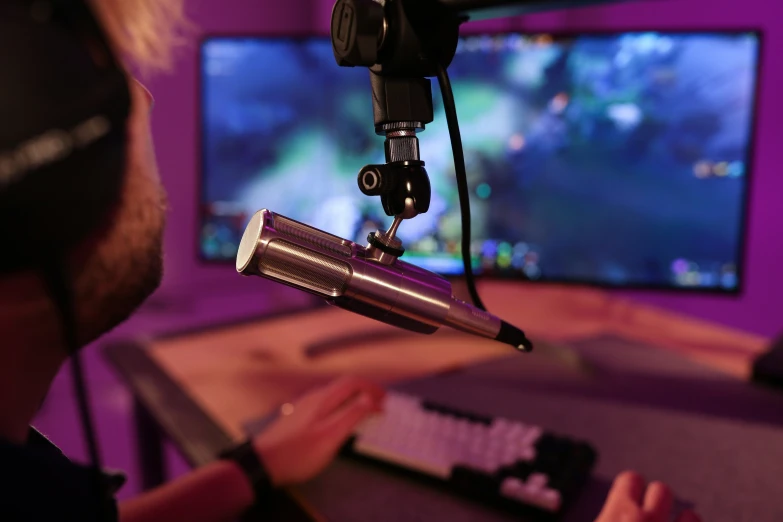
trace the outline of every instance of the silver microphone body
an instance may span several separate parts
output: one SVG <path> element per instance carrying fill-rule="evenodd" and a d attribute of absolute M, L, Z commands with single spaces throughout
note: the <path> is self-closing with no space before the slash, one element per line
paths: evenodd
<path fill-rule="evenodd" d="M 522 331 L 490 314 L 454 297 L 450 282 L 443 277 L 396 258 L 392 263 L 382 263 L 372 257 L 365 247 L 264 209 L 253 216 L 244 233 L 239 247 L 236 262 L 237 271 L 244 276 L 260 276 L 316 295 L 339 307 L 394 326 L 420 333 L 431 334 L 444 325 L 472 334 L 513 345 L 517 349 L 527 351 L 532 347 Z"/>

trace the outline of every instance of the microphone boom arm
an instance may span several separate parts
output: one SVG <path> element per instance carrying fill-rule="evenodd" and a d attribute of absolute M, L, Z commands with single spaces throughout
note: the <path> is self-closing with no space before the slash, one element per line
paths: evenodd
<path fill-rule="evenodd" d="M 622 2 L 627 0 L 436 0 L 441 8 L 473 21 L 504 18 L 527 14 L 570 8 L 586 7 L 593 5 Z"/>
<path fill-rule="evenodd" d="M 358 174 L 359 189 L 367 196 L 380 196 L 385 213 L 395 218 L 395 224 L 386 232 L 378 231 L 368 237 L 369 244 L 387 256 L 398 257 L 405 251 L 401 245 L 389 246 L 397 240 L 393 237 L 401 222 L 428 211 L 431 197 L 431 187 L 424 163 L 421 159 L 417 134 L 434 120 L 432 90 L 429 78 L 448 68 L 456 52 L 461 24 L 470 20 L 498 18 L 550 10 L 620 2 L 629 0 L 337 0 L 332 11 L 331 30 L 332 47 L 337 64 L 344 67 L 367 67 L 370 72 L 375 132 L 385 137 L 386 165 L 366 165 Z"/>

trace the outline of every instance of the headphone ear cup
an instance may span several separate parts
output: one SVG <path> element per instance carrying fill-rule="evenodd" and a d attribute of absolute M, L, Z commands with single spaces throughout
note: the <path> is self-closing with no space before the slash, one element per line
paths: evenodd
<path fill-rule="evenodd" d="M 0 258 L 0 271 L 10 271 L 40 265 L 41 257 L 54 250 L 65 251 L 86 237 L 106 220 L 121 191 L 125 172 L 127 120 L 130 112 L 130 96 L 127 76 L 117 64 L 88 7 L 80 1 L 51 1 L 48 16 L 43 17 L 31 7 L 35 2 L 5 1 L 0 4 L 0 110 L 0 242 L 3 252 Z"/>
<path fill-rule="evenodd" d="M 0 272 L 7 272 L 39 265 L 42 258 L 52 252 L 65 252 L 86 238 L 90 233 L 104 225 L 111 216 L 110 210 L 120 197 L 124 177 L 126 148 L 124 132 L 114 132 L 86 150 L 74 152 L 66 159 L 36 171 L 28 179 L 16 184 L 0 193 L 0 243 L 4 252 L 0 259 Z"/>

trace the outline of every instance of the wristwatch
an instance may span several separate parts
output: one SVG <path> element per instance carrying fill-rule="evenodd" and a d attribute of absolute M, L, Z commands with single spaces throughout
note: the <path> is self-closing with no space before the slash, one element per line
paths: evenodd
<path fill-rule="evenodd" d="M 267 470 L 258 456 L 253 445 L 251 439 L 245 442 L 223 452 L 218 457 L 224 460 L 230 460 L 237 463 L 250 481 L 254 493 L 256 504 L 260 500 L 270 495 L 275 489 Z"/>

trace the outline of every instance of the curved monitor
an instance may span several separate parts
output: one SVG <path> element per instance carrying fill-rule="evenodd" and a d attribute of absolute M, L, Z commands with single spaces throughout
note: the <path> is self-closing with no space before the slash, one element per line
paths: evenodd
<path fill-rule="evenodd" d="M 760 39 L 754 32 L 629 32 L 561 35 L 496 34 L 464 36 L 450 70 L 464 142 L 471 195 L 473 262 L 478 274 L 557 282 L 574 282 L 616 287 L 675 288 L 735 292 L 740 288 Z M 201 57 L 202 153 L 198 243 L 202 260 L 232 263 L 245 225 L 253 213 L 262 207 L 363 244 L 369 232 L 390 225 L 378 198 L 368 198 L 359 191 L 355 177 L 363 165 L 383 162 L 383 138 L 374 134 L 368 70 L 337 67 L 327 38 L 215 37 L 203 41 Z M 437 85 L 434 79 L 435 121 L 418 137 L 434 190 L 430 212 L 403 223 L 398 233 L 407 249 L 403 259 L 447 276 L 461 275 L 459 207 L 448 131 Z"/>

